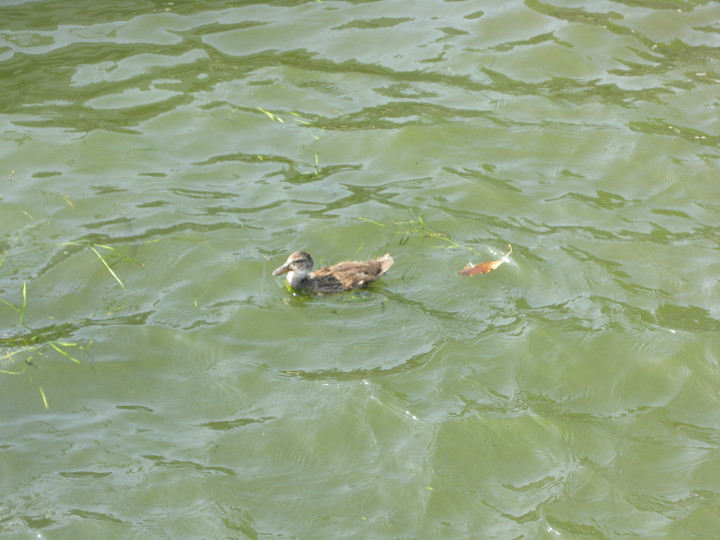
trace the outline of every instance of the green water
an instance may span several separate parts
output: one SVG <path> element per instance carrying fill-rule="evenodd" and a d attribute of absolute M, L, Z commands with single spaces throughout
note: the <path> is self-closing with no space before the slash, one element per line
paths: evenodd
<path fill-rule="evenodd" d="M 720 538 L 720 183 L 716 169 L 720 155 L 720 3 L 705 0 L 625 1 L 340 1 L 196 2 L 6 1 L 0 9 L 0 359 L 2 402 L 0 538 L 12 539 L 243 538 L 314 539 L 496 539 Z M 298 248 L 325 264 L 392 253 L 396 265 L 367 292 L 312 299 L 293 295 L 270 273 Z M 509 261 L 487 275 L 458 276 L 463 265 L 498 259 L 513 244 Z"/>

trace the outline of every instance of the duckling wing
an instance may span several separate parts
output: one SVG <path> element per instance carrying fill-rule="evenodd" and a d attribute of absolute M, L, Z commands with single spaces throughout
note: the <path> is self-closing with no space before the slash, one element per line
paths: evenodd
<path fill-rule="evenodd" d="M 329 273 L 327 268 L 322 268 L 312 274 L 306 279 L 305 286 L 306 290 L 309 292 L 321 294 L 332 294 L 345 291 L 353 287 L 348 287 L 345 282 L 333 273 Z"/>
<path fill-rule="evenodd" d="M 355 288 L 362 287 L 376 280 L 381 270 L 380 265 L 373 261 L 367 263 L 349 262 L 345 262 L 326 268 L 321 268 L 313 274 L 313 278 L 324 287 L 338 287 L 342 290 L 350 290 Z"/>

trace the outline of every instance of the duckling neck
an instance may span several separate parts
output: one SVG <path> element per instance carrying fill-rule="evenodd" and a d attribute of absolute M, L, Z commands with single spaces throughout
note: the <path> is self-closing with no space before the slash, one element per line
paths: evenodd
<path fill-rule="evenodd" d="M 287 280 L 291 287 L 299 289 L 302 288 L 302 284 L 304 280 L 305 280 L 309 273 L 301 271 L 290 271 L 287 275 Z"/>

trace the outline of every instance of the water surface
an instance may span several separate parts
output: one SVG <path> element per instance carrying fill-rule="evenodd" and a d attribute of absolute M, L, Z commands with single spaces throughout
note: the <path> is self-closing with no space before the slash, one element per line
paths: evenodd
<path fill-rule="evenodd" d="M 0 336 L 3 403 L 1 538 L 521 538 L 720 537 L 720 385 L 718 264 L 720 212 L 718 97 L 720 72 L 720 4 L 703 0 L 556 2 L 426 1 L 96 2 L 38 1 L 7 2 L 0 10 L 0 76 L 4 82 L 0 127 Z M 296 297 L 269 273 L 299 248 L 324 264 L 391 253 L 396 261 L 388 275 L 366 292 L 319 298 Z M 512 245 L 510 260 L 486 276 L 459 277 L 462 266 L 496 259 Z"/>

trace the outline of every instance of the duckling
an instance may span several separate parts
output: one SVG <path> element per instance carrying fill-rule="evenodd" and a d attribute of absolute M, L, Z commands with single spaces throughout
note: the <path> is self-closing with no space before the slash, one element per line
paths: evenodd
<path fill-rule="evenodd" d="M 313 258 L 305 251 L 296 251 L 289 256 L 286 262 L 271 273 L 275 276 L 287 273 L 287 282 L 294 288 L 310 294 L 334 294 L 364 287 L 376 280 L 394 264 L 394 260 L 388 253 L 379 258 L 363 262 L 347 261 L 313 271 Z"/>

